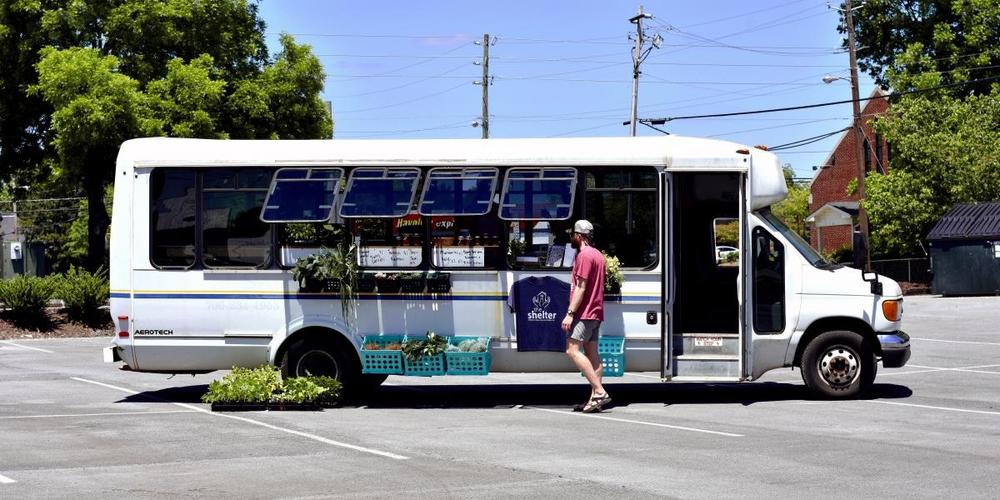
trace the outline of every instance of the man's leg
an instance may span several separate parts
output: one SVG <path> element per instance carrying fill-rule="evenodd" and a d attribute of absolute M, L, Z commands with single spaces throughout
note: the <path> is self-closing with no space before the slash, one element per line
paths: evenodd
<path fill-rule="evenodd" d="M 606 394 L 600 378 L 595 371 L 593 363 L 591 359 L 581 351 L 582 341 L 571 337 L 568 340 L 566 353 L 592 386 L 592 396 Z"/>
<path fill-rule="evenodd" d="M 603 383 L 603 365 L 598 352 L 598 340 L 593 339 L 583 344 L 585 353 L 592 367 L 599 382 Z M 592 392 L 592 397 L 598 393 Z"/>

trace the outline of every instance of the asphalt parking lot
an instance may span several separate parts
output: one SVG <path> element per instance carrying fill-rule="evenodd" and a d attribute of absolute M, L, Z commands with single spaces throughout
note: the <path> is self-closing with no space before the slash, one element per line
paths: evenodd
<path fill-rule="evenodd" d="M 110 497 L 444 497 L 635 498 L 639 497 L 728 498 L 839 496 L 849 497 L 996 498 L 1000 477 L 1000 298 L 907 297 L 903 324 L 913 338 L 913 356 L 906 368 L 881 370 L 867 399 L 837 402 L 810 401 L 796 370 L 777 370 L 756 383 L 737 385 L 660 384 L 653 374 L 630 374 L 607 385 L 617 405 L 598 415 L 573 414 L 570 409 L 588 390 L 577 374 L 495 374 L 488 377 L 392 378 L 367 405 L 314 412 L 211 413 L 198 399 L 216 374 L 191 377 L 122 372 L 100 362 L 105 339 L 73 339 L 0 341 L 0 498 Z"/>

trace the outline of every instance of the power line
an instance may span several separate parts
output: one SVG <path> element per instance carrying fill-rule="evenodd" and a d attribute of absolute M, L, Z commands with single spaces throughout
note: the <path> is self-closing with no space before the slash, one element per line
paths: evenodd
<path fill-rule="evenodd" d="M 406 105 L 423 100 L 438 96 L 455 90 L 461 87 L 465 87 L 467 83 L 462 83 L 457 85 L 435 93 L 425 95 L 404 101 L 379 106 L 364 108 L 342 111 L 337 110 L 336 113 L 343 114 L 365 112 Z"/>
<path fill-rule="evenodd" d="M 662 121 L 667 122 L 681 120 L 759 114 L 816 108 L 842 104 L 847 104 L 856 102 L 852 99 L 804 105 L 737 112 L 682 116 L 651 119 L 650 120 L 656 122 Z M 898 92 L 891 95 L 893 97 L 914 94 L 923 93 L 970 84 L 991 81 L 1000 80 L 1000 75 L 997 76 L 966 81 L 909 91 Z M 885 99 L 891 97 L 886 94 L 864 98 L 860 98 L 856 101 L 861 102 L 876 99 Z"/>
<path fill-rule="evenodd" d="M 823 134 L 793 141 L 788 143 L 778 145 L 768 148 L 769 151 L 780 151 L 787 149 L 795 148 L 815 143 L 823 140 L 851 129 L 851 127 L 844 127 L 844 128 Z M 825 151 L 817 151 L 820 152 L 827 152 Z"/>

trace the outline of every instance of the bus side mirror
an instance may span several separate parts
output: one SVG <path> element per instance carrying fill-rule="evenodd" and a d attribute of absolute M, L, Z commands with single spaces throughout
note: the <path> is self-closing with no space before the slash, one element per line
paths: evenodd
<path fill-rule="evenodd" d="M 877 273 L 871 272 L 862 272 L 862 278 L 863 280 L 870 283 L 871 287 L 871 292 L 873 295 L 877 295 L 881 296 L 883 293 L 883 288 L 882 283 L 879 282 Z"/>

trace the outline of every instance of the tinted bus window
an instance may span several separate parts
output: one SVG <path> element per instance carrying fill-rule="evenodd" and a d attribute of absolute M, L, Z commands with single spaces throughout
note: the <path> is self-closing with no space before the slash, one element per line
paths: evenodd
<path fill-rule="evenodd" d="M 330 219 L 336 199 L 338 185 L 343 173 L 342 169 L 325 168 L 321 169 L 297 168 L 286 168 L 276 171 L 261 213 L 261 219 L 266 222 L 322 222 Z"/>
<path fill-rule="evenodd" d="M 637 170 L 633 169 L 591 168 L 585 174 L 585 193 L 582 216 L 595 225 L 594 243 L 596 247 L 619 259 L 623 267 L 642 268 L 651 266 L 656 262 L 657 188 L 657 175 L 654 169 Z"/>
<path fill-rule="evenodd" d="M 342 217 L 400 217 L 409 213 L 412 205 L 420 173 L 416 168 L 369 168 L 356 168 L 351 172 L 343 202 L 339 212 Z"/>
<path fill-rule="evenodd" d="M 260 220 L 260 214 L 271 178 L 271 170 L 258 168 L 232 169 L 208 169 L 204 174 L 202 197 L 202 252 L 204 264 L 208 267 L 263 267 L 269 264 L 272 246 L 271 225 Z"/>
<path fill-rule="evenodd" d="M 195 262 L 196 220 L 196 193 L 197 179 L 195 170 L 158 169 L 152 172 L 151 179 L 150 259 L 154 266 L 164 268 L 185 268 L 193 266 Z"/>
<path fill-rule="evenodd" d="M 503 188 L 499 218 L 507 220 L 565 220 L 571 216 L 575 195 L 577 172 L 574 168 L 513 168 L 507 172 Z"/>

